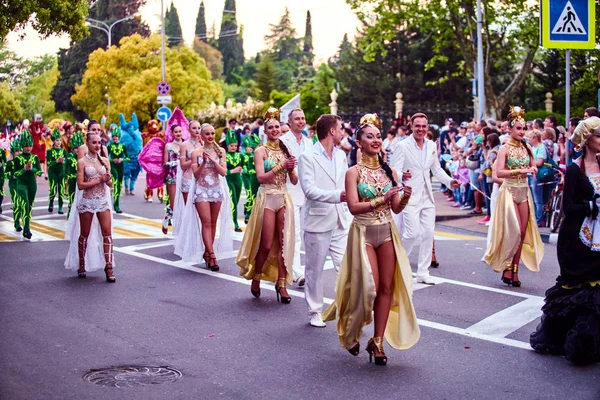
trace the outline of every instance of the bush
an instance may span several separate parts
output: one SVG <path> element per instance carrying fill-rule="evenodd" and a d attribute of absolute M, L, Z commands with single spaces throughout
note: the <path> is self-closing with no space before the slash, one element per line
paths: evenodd
<path fill-rule="evenodd" d="M 566 126 L 565 123 L 565 116 L 562 114 L 556 113 L 554 112 L 550 113 L 544 110 L 534 110 L 525 113 L 525 120 L 528 121 L 532 121 L 538 118 L 544 120 L 547 116 L 551 115 L 555 116 L 558 120 L 558 125 L 561 126 Z"/>

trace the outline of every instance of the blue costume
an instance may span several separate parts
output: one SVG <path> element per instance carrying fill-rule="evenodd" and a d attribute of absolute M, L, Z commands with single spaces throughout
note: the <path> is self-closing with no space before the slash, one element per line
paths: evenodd
<path fill-rule="evenodd" d="M 121 134 L 120 143 L 126 146 L 129 161 L 124 162 L 124 181 L 126 194 L 133 192 L 136 181 L 141 170 L 138 160 L 138 156 L 142 149 L 143 145 L 141 133 L 139 130 L 139 123 L 136 114 L 132 112 L 132 118 L 131 122 L 127 123 L 123 114 L 120 114 L 120 120 L 122 133 Z"/>

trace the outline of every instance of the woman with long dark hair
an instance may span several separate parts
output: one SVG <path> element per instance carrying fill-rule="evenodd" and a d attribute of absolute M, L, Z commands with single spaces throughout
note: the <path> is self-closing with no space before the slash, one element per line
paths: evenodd
<path fill-rule="evenodd" d="M 257 148 L 254 153 L 254 158 L 257 178 L 260 185 L 236 261 L 240 269 L 240 275 L 252 280 L 251 292 L 254 297 L 259 298 L 261 278 L 276 283 L 277 300 L 286 305 L 292 301 L 286 289 L 286 282 L 292 285 L 292 272 L 295 243 L 295 224 L 301 221 L 294 221 L 294 207 L 286 185 L 288 179 L 295 186 L 298 182 L 296 169 L 297 162 L 280 138 L 281 134 L 279 119 L 279 110 L 270 107 L 264 118 L 265 133 L 268 139 L 265 145 Z"/>
<path fill-rule="evenodd" d="M 560 270 L 556 285 L 547 290 L 541 323 L 530 337 L 530 343 L 535 352 L 559 355 L 564 354 L 567 359 L 578 364 L 583 364 L 600 361 L 600 218 L 599 214 L 600 200 L 600 117 L 591 117 L 577 124 L 572 140 L 576 150 L 583 155 L 568 167 L 566 173 L 563 200 L 564 219 L 561 225 L 558 238 L 557 251 Z"/>
<path fill-rule="evenodd" d="M 490 240 L 483 260 L 496 272 L 502 272 L 502 282 L 519 288 L 521 284 L 518 275 L 519 264 L 521 260 L 530 271 L 537 272 L 544 254 L 544 246 L 536 224 L 533 199 L 528 184 L 528 175 L 537 173 L 534 156 L 532 150 L 523 140 L 526 128 L 526 124 L 523 118 L 524 110 L 519 107 L 511 107 L 511 111 L 508 117 L 511 130 L 509 141 L 498 150 L 496 165 L 496 177 L 504 180 L 499 190 L 495 210 L 490 227 Z"/>
<path fill-rule="evenodd" d="M 347 171 L 345 188 L 349 210 L 354 216 L 348 238 L 348 244 L 337 279 L 335 301 L 324 313 L 324 320 L 338 319 L 337 330 L 341 345 L 354 356 L 358 356 L 363 327 L 371 323 L 374 315 L 374 335 L 369 341 L 366 348 L 370 361 L 374 355 L 376 365 L 386 365 L 387 359 L 383 347 L 383 336 L 395 349 L 408 349 L 418 341 L 420 333 L 412 301 L 412 276 L 409 261 L 402 245 L 398 230 L 392 218 L 392 212 L 398 214 L 407 206 L 412 190 L 409 186 L 398 187 L 398 175 L 385 162 L 381 155 L 382 143 L 380 129 L 381 123 L 376 114 L 367 114 L 362 118 L 357 133 L 357 143 L 362 152 L 362 160 Z M 398 195 L 402 189 L 402 196 Z"/>
<path fill-rule="evenodd" d="M 76 212 L 72 212 L 69 217 L 69 227 L 66 238 L 70 240 L 69 250 L 65 262 L 66 269 L 77 269 L 78 278 L 86 278 L 86 272 L 97 270 L 103 267 L 107 282 L 113 283 L 117 281 L 113 271 L 114 265 L 113 252 L 111 200 L 110 190 L 112 185 L 109 160 L 100 154 L 102 149 L 101 138 L 98 133 L 89 131 L 86 140 L 87 153 L 78 161 L 77 174 L 77 188 L 74 203 Z"/>

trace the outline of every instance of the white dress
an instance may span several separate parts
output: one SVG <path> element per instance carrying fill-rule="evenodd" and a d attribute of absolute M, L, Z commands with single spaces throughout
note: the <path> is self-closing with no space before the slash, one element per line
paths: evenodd
<path fill-rule="evenodd" d="M 76 188 L 72 209 L 78 211 L 70 213 L 65 239 L 70 241 L 68 252 L 64 264 L 66 269 L 75 270 L 79 270 L 79 260 L 78 243 L 80 232 L 80 223 L 79 214 L 85 212 L 96 213 L 111 209 L 111 200 L 110 189 L 105 183 L 83 190 Z M 85 268 L 87 272 L 104 269 L 106 264 L 105 259 L 102 234 L 99 222 L 97 217 L 93 217 L 85 255 Z M 106 168 L 102 166 L 99 171 L 95 168 L 91 166 L 86 166 L 84 170 L 85 180 L 88 181 L 106 172 Z M 111 236 L 112 234 L 112 211 L 111 214 Z M 116 264 L 113 258 L 113 268 Z"/>

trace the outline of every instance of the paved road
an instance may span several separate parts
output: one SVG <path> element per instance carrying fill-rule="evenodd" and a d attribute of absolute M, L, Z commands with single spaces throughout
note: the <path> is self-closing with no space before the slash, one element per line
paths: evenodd
<path fill-rule="evenodd" d="M 551 286 L 558 271 L 554 247 L 548 245 L 541 273 L 522 272 L 523 288 L 508 288 L 480 261 L 485 243 L 484 237 L 445 230 L 436 231 L 436 251 L 442 267 L 432 273 L 439 279 L 436 286 L 415 285 L 414 301 L 421 326 L 421 340 L 411 349 L 400 352 L 386 347 L 389 359 L 387 368 L 371 365 L 364 350 L 356 359 L 340 348 L 333 323 L 321 330 L 308 326 L 302 287 L 289 290 L 293 298 L 291 305 L 278 305 L 272 285 L 264 283 L 262 299 L 251 298 L 248 281 L 239 277 L 234 261 L 235 252 L 219 255 L 221 273 L 212 273 L 202 266 L 181 262 L 172 253 L 172 236 L 160 233 L 161 205 L 142 202 L 141 194 L 124 198 L 122 208 L 127 212 L 115 220 L 115 250 L 117 285 L 106 284 L 100 271 L 81 281 L 62 267 L 68 244 L 63 238 L 65 225 L 63 216 L 47 215 L 46 182 L 40 181 L 31 242 L 22 241 L 11 229 L 10 207 L 6 205 L 0 219 L 0 256 L 2 260 L 0 354 L 0 399 L 143 399 L 284 398 L 361 399 L 365 398 L 448 399 L 545 399 L 559 398 L 600 399 L 600 367 L 575 368 L 560 357 L 539 356 L 529 349 L 528 338 L 537 323 L 545 289 Z M 181 378 L 171 383 L 119 388 L 94 385 L 82 378 L 88 371 L 114 366 L 139 366 L 168 366 L 181 372 Z M 325 274 L 325 294 L 332 298 L 335 273 L 330 267 Z M 365 329 L 363 348 L 373 328 Z M 108 382 L 127 387 L 127 380 Z"/>

